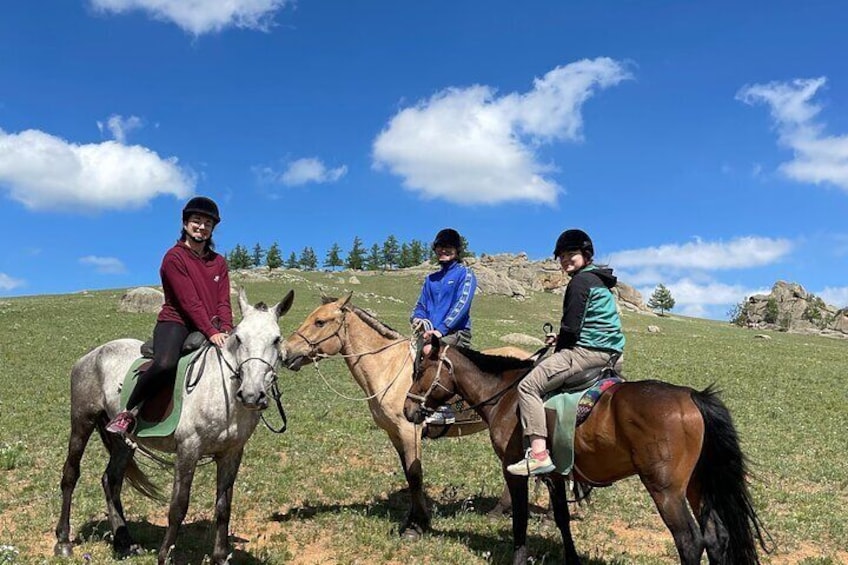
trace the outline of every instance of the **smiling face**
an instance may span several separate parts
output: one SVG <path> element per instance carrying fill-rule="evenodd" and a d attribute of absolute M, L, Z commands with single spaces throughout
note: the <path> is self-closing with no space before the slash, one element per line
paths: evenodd
<path fill-rule="evenodd" d="M 211 217 L 201 214 L 193 213 L 184 222 L 183 227 L 187 235 L 196 242 L 203 242 L 208 241 L 211 237 L 215 226 L 215 222 Z"/>
<path fill-rule="evenodd" d="M 571 275 L 586 266 L 587 262 L 582 252 L 575 250 L 565 251 L 558 256 L 561 268 L 566 274 Z"/>
<path fill-rule="evenodd" d="M 438 245 L 433 248 L 437 258 L 440 263 L 446 263 L 457 259 L 458 254 L 458 250 L 454 247 L 450 246 Z"/>

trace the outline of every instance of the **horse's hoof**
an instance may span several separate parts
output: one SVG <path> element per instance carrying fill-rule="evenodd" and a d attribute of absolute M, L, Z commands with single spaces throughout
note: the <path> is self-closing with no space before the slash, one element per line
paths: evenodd
<path fill-rule="evenodd" d="M 423 532 L 420 527 L 413 525 L 408 525 L 401 530 L 400 534 L 401 538 L 405 541 L 415 542 L 420 540 L 423 534 Z"/>
<path fill-rule="evenodd" d="M 57 542 L 54 547 L 54 555 L 58 557 L 62 557 L 67 558 L 73 556 L 73 550 L 71 542 Z"/>

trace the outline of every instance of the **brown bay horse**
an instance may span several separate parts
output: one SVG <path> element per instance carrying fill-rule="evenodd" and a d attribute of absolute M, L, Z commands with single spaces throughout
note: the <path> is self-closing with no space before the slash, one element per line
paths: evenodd
<path fill-rule="evenodd" d="M 300 326 L 285 340 L 285 367 L 295 371 L 306 365 L 337 354 L 343 357 L 351 374 L 364 393 L 374 422 L 385 431 L 398 454 L 410 491 L 410 508 L 406 519 L 400 530 L 402 536 L 413 540 L 430 527 L 430 518 L 423 486 L 423 473 L 421 463 L 421 427 L 409 422 L 404 415 L 404 404 L 407 392 L 412 383 L 413 361 L 410 338 L 387 326 L 370 314 L 350 303 L 352 293 L 339 299 L 325 298 L 324 303 L 311 312 Z M 499 355 L 526 358 L 530 354 L 519 348 L 508 346 L 488 351 Z M 481 422 L 468 427 L 452 427 L 447 435 L 467 435 L 486 428 L 486 424 Z M 503 511 L 509 507 L 508 491 L 504 492 L 496 511 Z"/>
<path fill-rule="evenodd" d="M 608 484 L 637 474 L 648 491 L 674 540 L 682 565 L 698 565 L 705 550 L 710 564 L 749 565 L 759 563 L 757 544 L 766 550 L 766 533 L 755 510 L 747 485 L 747 461 L 741 450 L 731 416 L 712 387 L 702 391 L 653 380 L 624 382 L 602 396 L 587 420 L 576 429 L 574 480 L 590 484 Z M 507 473 L 506 466 L 523 458 L 524 446 L 518 413 L 516 385 L 532 366 L 532 361 L 511 359 L 443 345 L 433 348 L 428 358 L 421 358 L 403 410 L 410 421 L 419 421 L 451 395 L 458 394 L 471 404 L 489 426 L 491 442 L 503 465 L 503 471 L 513 502 L 514 565 L 527 563 L 528 555 L 526 546 L 528 479 Z M 555 519 L 564 543 L 564 563 L 580 563 L 571 534 L 564 476 L 554 473 L 547 476 Z"/>

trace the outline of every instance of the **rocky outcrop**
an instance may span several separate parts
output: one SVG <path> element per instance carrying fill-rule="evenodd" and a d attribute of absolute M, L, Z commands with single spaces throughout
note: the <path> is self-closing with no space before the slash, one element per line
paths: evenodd
<path fill-rule="evenodd" d="M 148 287 L 140 287 L 130 290 L 121 297 L 118 306 L 118 311 L 124 312 L 141 313 L 158 313 L 164 301 L 164 294 L 160 291 L 156 289 Z"/>
<path fill-rule="evenodd" d="M 562 271 L 558 263 L 552 260 L 530 261 L 525 253 L 515 255 L 511 254 L 483 255 L 479 258 L 472 258 L 466 261 L 476 274 L 478 281 L 478 291 L 484 294 L 497 294 L 522 299 L 527 295 L 528 291 L 564 293 L 569 279 Z M 642 313 L 651 313 L 643 301 L 641 294 L 632 287 L 620 281 L 613 291 L 617 298 L 620 308 Z"/>
<path fill-rule="evenodd" d="M 800 284 L 781 281 L 777 281 L 768 295 L 760 294 L 749 297 L 740 312 L 737 322 L 745 327 L 770 329 L 798 333 L 812 333 L 848 337 L 848 309 L 839 309 L 825 303 L 822 299 L 806 291 Z"/>

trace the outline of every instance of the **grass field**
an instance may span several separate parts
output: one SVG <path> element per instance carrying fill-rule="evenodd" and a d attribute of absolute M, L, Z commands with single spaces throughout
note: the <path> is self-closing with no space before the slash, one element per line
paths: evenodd
<path fill-rule="evenodd" d="M 249 443 L 235 493 L 231 530 L 237 564 L 398 563 L 509 563 L 511 554 L 510 519 L 486 517 L 502 489 L 499 467 L 485 434 L 424 443 L 424 474 L 433 513 L 433 532 L 417 543 L 403 543 L 396 534 L 407 507 L 404 477 L 387 437 L 371 420 L 365 402 L 345 400 L 330 389 L 310 366 L 297 373 L 280 370 L 280 383 L 289 420 L 289 431 L 277 436 L 261 426 Z M 775 550 L 764 563 L 818 565 L 848 563 L 848 440 L 848 341 L 770 332 L 768 340 L 726 323 L 668 316 L 661 318 L 625 312 L 623 319 L 628 340 L 624 373 L 631 379 L 656 378 L 701 389 L 714 382 L 722 389 L 754 472 L 751 485 L 756 507 L 774 540 Z M 156 315 L 119 313 L 116 309 L 122 290 L 0 300 L 0 563 L 56 563 L 52 550 L 60 502 L 59 483 L 68 434 L 69 371 L 74 361 L 94 346 L 119 337 L 148 337 Z M 590 565 L 676 563 L 673 542 L 638 479 L 627 479 L 610 488 L 595 490 L 592 504 L 581 509 L 574 530 L 578 551 Z M 245 283 L 251 301 L 277 302 L 290 287 L 297 291 L 293 308 L 280 322 L 287 336 L 319 302 L 321 292 L 336 296 L 353 289 L 355 305 L 373 310 L 386 324 L 406 333 L 408 314 L 419 290 L 420 274 L 357 274 L 361 284 L 350 285 L 342 273 L 287 273 L 284 280 Z M 111 563 L 103 495 L 98 481 L 106 463 L 105 451 L 94 436 L 86 454 L 72 512 L 76 562 Z M 501 335 L 516 332 L 539 335 L 543 321 L 557 322 L 561 296 L 534 293 L 522 303 L 501 297 L 477 296 L 473 307 L 475 348 L 499 346 Z M 214 466 L 199 469 L 187 519 L 178 539 L 177 563 L 202 563 L 213 543 Z M 127 490 L 123 499 L 132 532 L 150 553 L 127 561 L 152 564 L 166 524 L 166 508 Z M 529 542 L 536 564 L 561 561 L 559 537 L 553 522 L 539 515 L 530 521 Z M 325 361 L 320 368 L 334 389 L 354 398 L 363 396 L 340 359 Z M 146 464 L 155 481 L 169 493 L 170 474 Z M 530 489 L 535 503 L 546 504 L 544 489 Z M 659 325 L 661 333 L 647 333 L 647 325 Z"/>

